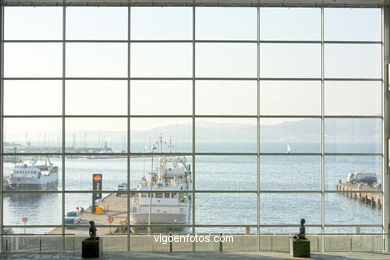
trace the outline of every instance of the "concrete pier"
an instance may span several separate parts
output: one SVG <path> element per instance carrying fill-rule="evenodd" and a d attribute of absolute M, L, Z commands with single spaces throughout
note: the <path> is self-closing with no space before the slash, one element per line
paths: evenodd
<path fill-rule="evenodd" d="M 381 191 L 376 188 L 363 183 L 354 184 L 350 183 L 338 183 L 337 186 L 337 190 L 340 191 L 345 191 L 344 195 L 352 199 L 358 200 L 363 203 L 367 204 L 374 208 L 382 208 L 383 201 L 382 194 L 377 191 Z"/>
<path fill-rule="evenodd" d="M 71 233 L 77 236 L 83 236 L 88 235 L 89 225 L 89 221 L 94 221 L 98 225 L 110 225 L 108 221 L 108 216 L 112 216 L 113 218 L 111 225 L 115 226 L 111 228 L 107 227 L 99 227 L 97 231 L 97 236 L 102 236 L 116 234 L 122 234 L 121 230 L 117 230 L 117 225 L 120 225 L 122 221 L 127 219 L 127 196 L 116 196 L 116 193 L 112 193 L 102 199 L 97 205 L 104 207 L 104 212 L 100 215 L 92 213 L 91 207 L 87 208 L 80 215 L 81 221 L 78 226 L 78 224 L 73 225 L 65 228 L 65 233 Z M 48 234 L 62 234 L 62 229 L 60 228 L 56 228 Z M 87 227 L 77 227 L 80 225 L 87 225 Z"/>

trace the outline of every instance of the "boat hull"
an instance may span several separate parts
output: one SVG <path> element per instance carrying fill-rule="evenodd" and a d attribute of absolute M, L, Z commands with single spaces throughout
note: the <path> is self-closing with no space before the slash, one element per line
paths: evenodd
<path fill-rule="evenodd" d="M 54 183 L 38 184 L 10 184 L 4 187 L 6 191 L 7 190 L 52 190 L 57 188 L 58 186 L 58 182 L 52 182 Z"/>
<path fill-rule="evenodd" d="M 189 227 L 174 226 L 180 224 L 188 224 L 188 216 L 190 215 L 184 214 L 180 214 L 158 213 L 152 213 L 150 217 L 150 224 L 157 224 L 168 225 L 172 224 L 171 226 L 151 227 L 151 233 L 167 233 L 171 232 L 176 233 L 187 233 Z M 130 213 L 130 225 L 141 225 L 143 224 L 148 225 L 149 221 L 149 213 Z M 132 233 L 144 233 L 148 232 L 148 227 L 144 226 L 139 226 L 135 227 L 132 227 Z"/>
<path fill-rule="evenodd" d="M 15 178 L 9 177 L 4 178 L 3 186 L 5 190 L 49 190 L 56 189 L 58 186 L 58 179 L 56 175 L 51 176 L 51 175 L 44 177 L 40 179 L 34 179 L 22 177 Z"/>

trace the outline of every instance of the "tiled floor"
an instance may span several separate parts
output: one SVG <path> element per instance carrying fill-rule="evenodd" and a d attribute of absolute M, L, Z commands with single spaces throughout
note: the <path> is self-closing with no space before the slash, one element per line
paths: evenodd
<path fill-rule="evenodd" d="M 126 252 L 118 253 L 109 253 L 105 252 L 103 256 L 97 259 L 110 259 L 119 260 L 128 259 L 143 260 L 150 259 L 155 260 L 159 259 L 166 260 L 191 259 L 191 260 L 204 259 L 212 260 L 233 259 L 253 260 L 254 259 L 268 259 L 272 260 L 281 259 L 305 259 L 303 258 L 293 258 L 287 253 L 268 252 L 254 253 L 124 253 Z M 390 254 L 381 253 L 349 252 L 345 253 L 341 252 L 335 253 L 314 253 L 310 259 L 342 259 L 346 260 L 351 259 L 390 259 Z M 53 253 L 41 254 L 32 253 L 30 254 L 0 254 L 0 259 L 13 259 L 56 260 L 62 259 L 70 260 L 83 259 L 79 253 L 65 253 L 51 254 Z"/>

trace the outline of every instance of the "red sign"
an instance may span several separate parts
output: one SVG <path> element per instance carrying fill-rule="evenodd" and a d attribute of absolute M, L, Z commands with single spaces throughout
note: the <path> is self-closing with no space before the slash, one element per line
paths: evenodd
<path fill-rule="evenodd" d="M 108 221 L 110 224 L 114 221 L 114 217 L 110 216 L 108 216 Z"/>
<path fill-rule="evenodd" d="M 23 217 L 22 220 L 23 223 L 27 223 L 28 222 L 28 218 L 27 217 Z"/>
<path fill-rule="evenodd" d="M 95 175 L 93 176 L 94 180 L 94 181 L 98 182 L 102 180 L 102 175 Z"/>

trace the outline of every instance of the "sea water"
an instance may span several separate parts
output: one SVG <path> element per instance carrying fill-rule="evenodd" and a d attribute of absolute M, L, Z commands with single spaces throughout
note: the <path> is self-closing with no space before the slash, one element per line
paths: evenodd
<path fill-rule="evenodd" d="M 308 225 L 373 225 L 381 225 L 382 211 L 347 197 L 340 193 L 326 193 L 323 197 L 320 192 L 323 184 L 325 191 L 335 191 L 337 183 L 346 181 L 348 172 L 375 172 L 378 177 L 378 182 L 382 182 L 382 160 L 380 156 L 326 156 L 323 163 L 324 167 L 323 178 L 321 178 L 321 157 L 317 155 L 304 156 L 294 155 L 276 155 L 268 154 L 261 157 L 237 155 L 197 155 L 193 163 L 191 155 L 186 157 L 192 168 L 195 189 L 205 191 L 221 191 L 217 193 L 208 192 L 195 194 L 195 219 L 191 219 L 195 224 L 208 225 L 257 225 L 258 212 L 261 226 L 261 233 L 293 233 L 297 228 L 271 227 L 266 225 L 298 225 L 301 218 L 305 218 Z M 4 225 L 19 225 L 23 228 L 22 217 L 28 217 L 28 225 L 61 225 L 63 197 L 61 193 L 46 193 L 34 195 L 28 194 L 3 197 Z M 114 191 L 120 183 L 127 183 L 127 158 L 109 159 L 65 158 L 65 191 L 92 190 L 92 173 L 103 173 L 103 189 Z M 257 148 L 253 144 L 237 143 L 198 143 L 195 151 L 206 153 L 254 153 Z M 142 176 L 147 176 L 151 169 L 151 157 L 135 157 L 130 160 L 130 178 L 131 188 L 136 188 Z M 90 207 L 92 197 L 90 193 L 65 193 L 65 211 L 73 210 L 79 207 Z M 376 147 L 369 143 L 355 144 L 339 144 L 331 144 L 328 149 L 335 149 L 347 152 L 355 151 L 378 152 Z M 317 143 L 298 143 L 292 145 L 293 152 L 318 153 L 320 148 Z M 261 153 L 282 153 L 286 151 L 285 144 L 275 143 L 261 144 Z M 230 232 L 244 233 L 244 227 L 211 228 L 199 228 L 197 232 Z M 52 162 L 59 167 L 59 191 L 62 187 L 62 167 L 60 158 L 52 158 Z M 330 228 L 325 229 L 326 232 L 355 232 L 354 228 Z M 191 145 L 185 144 L 176 148 L 175 152 L 191 152 Z M 47 228 L 30 228 L 27 232 L 44 233 L 51 230 Z M 12 171 L 13 163 L 4 163 L 5 176 Z M 142 152 L 143 144 L 137 144 L 132 147 L 132 152 Z M 380 228 L 362 228 L 361 232 L 381 232 Z M 307 227 L 308 232 L 317 233 L 321 231 L 318 227 Z M 265 193 L 256 194 L 257 188 Z M 307 193 L 298 193 L 294 191 L 307 191 Z M 325 205 L 322 213 L 321 204 Z M 223 191 L 237 191 L 232 193 Z"/>

